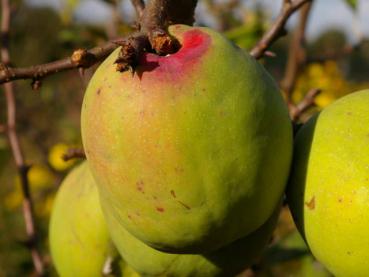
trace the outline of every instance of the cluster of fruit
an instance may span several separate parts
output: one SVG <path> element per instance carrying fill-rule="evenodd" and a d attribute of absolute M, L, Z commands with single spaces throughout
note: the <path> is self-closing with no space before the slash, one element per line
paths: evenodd
<path fill-rule="evenodd" d="M 144 52 L 135 72 L 116 72 L 114 62 L 119 54 L 118 49 L 105 60 L 95 73 L 87 89 L 82 109 L 82 137 L 87 159 L 67 176 L 58 193 L 50 222 L 50 241 L 52 256 L 58 272 L 62 276 L 100 276 L 109 264 L 119 276 L 234 276 L 253 263 L 267 245 L 275 226 L 290 171 L 293 150 L 292 127 L 286 106 L 274 81 L 260 64 L 219 34 L 209 29 L 177 25 L 169 27 L 170 33 L 181 42 L 181 50 L 166 57 Z M 369 92 L 363 92 L 348 97 L 329 107 L 300 130 L 297 138 L 288 196 L 297 224 L 315 255 L 335 274 L 359 276 L 365 271 L 365 242 L 365 212 L 369 171 L 368 157 L 369 147 L 368 126 L 369 108 L 362 99 L 369 98 Z M 354 229 L 360 241 L 355 247 L 346 235 L 353 232 L 346 228 Z M 116 261 L 120 255 L 125 261 Z"/>

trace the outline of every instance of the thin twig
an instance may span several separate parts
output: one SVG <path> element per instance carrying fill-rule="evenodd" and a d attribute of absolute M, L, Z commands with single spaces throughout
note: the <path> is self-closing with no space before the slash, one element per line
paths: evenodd
<path fill-rule="evenodd" d="M 76 158 L 86 158 L 86 157 L 85 153 L 83 149 L 75 148 L 70 148 L 72 149 L 68 149 L 67 153 L 65 153 L 62 157 L 63 160 L 66 161 Z"/>
<path fill-rule="evenodd" d="M 284 93 L 289 109 L 291 120 L 295 122 L 299 120 L 303 113 L 311 107 L 315 105 L 315 98 L 321 91 L 319 88 L 311 89 L 305 96 L 301 102 L 295 105 L 292 101 L 292 94 L 295 88 L 297 80 L 303 69 L 306 64 L 307 57 L 305 45 L 306 28 L 313 2 L 313 0 L 303 6 L 300 12 L 299 22 L 297 27 L 293 34 L 289 47 L 289 54 L 284 76 L 283 80 L 281 82 L 281 87 Z"/>
<path fill-rule="evenodd" d="M 283 80 L 281 82 L 281 87 L 285 94 L 288 104 L 291 104 L 291 99 L 293 90 L 294 90 L 297 79 L 305 64 L 306 57 L 305 40 L 307 21 L 308 20 L 312 5 L 312 2 L 310 2 L 301 9 L 299 21 L 298 25 L 296 29 L 293 34 L 289 47 L 289 54 Z"/>
<path fill-rule="evenodd" d="M 321 93 L 321 89 L 313 88 L 315 89 L 311 89 L 297 105 L 293 105 L 290 109 L 290 116 L 293 122 L 297 121 L 304 112 L 315 105 L 315 98 Z"/>
<path fill-rule="evenodd" d="M 197 2 L 197 0 L 150 0 L 145 7 L 142 15 L 139 19 L 138 28 L 138 32 L 134 33 L 121 43 L 121 50 L 116 61 L 118 71 L 134 70 L 138 63 L 140 57 L 143 52 L 150 50 L 160 55 L 172 54 L 179 49 L 179 44 L 177 40 L 168 34 L 167 29 L 170 24 L 183 24 L 192 25 L 194 21 L 194 13 Z"/>
<path fill-rule="evenodd" d="M 154 49 L 157 54 L 169 54 L 178 50 L 178 46 L 176 40 L 167 33 L 168 26 L 172 24 L 183 24 L 192 25 L 194 22 L 194 12 L 197 4 L 197 0 L 149 0 L 141 19 L 141 31 L 148 36 L 152 49 Z"/>
<path fill-rule="evenodd" d="M 155 50 L 157 54 L 167 54 L 175 52 L 178 48 L 176 40 L 167 34 L 167 27 L 171 24 L 186 24 L 191 25 L 194 20 L 194 11 L 198 0 L 150 0 L 140 20 L 140 32 L 134 33 L 126 38 L 121 39 L 108 42 L 105 45 L 93 48 L 89 50 L 83 49 L 76 49 L 71 56 L 67 58 L 44 64 L 21 68 L 10 67 L 9 64 L 0 63 L 0 84 L 15 80 L 24 79 L 40 80 L 50 75 L 63 71 L 80 68 L 87 68 L 104 59 L 120 45 L 122 46 L 122 53 L 125 55 L 120 55 L 117 68 L 119 70 L 126 70 L 136 63 L 138 58 L 136 53 L 140 53 L 147 48 L 148 41 L 151 45 L 151 48 Z"/>
<path fill-rule="evenodd" d="M 135 9 L 138 19 L 138 21 L 139 21 L 143 14 L 145 8 L 145 4 L 143 0 L 131 0 L 132 4 Z"/>
<path fill-rule="evenodd" d="M 286 34 L 285 25 L 290 16 L 302 6 L 306 3 L 313 1 L 311 0 L 284 0 L 281 11 L 274 23 L 257 44 L 250 52 L 251 55 L 257 59 L 259 59 L 264 56 L 265 51 L 280 37 Z"/>
<path fill-rule="evenodd" d="M 28 246 L 30 250 L 35 271 L 38 276 L 43 276 L 44 272 L 44 265 L 39 251 L 37 245 L 37 233 L 35 223 L 33 208 L 33 204 L 30 192 L 28 176 L 27 175 L 29 167 L 25 163 L 25 161 L 16 131 L 16 105 L 14 95 L 14 87 L 12 83 L 4 84 L 7 112 L 7 125 L 6 129 L 11 149 L 20 178 L 23 196 L 23 213 L 28 241 Z M 2 63 L 6 65 L 10 63 L 9 46 L 8 39 L 9 41 L 10 17 L 10 4 L 9 0 L 1 0 L 2 6 L 1 38 L 2 41 L 1 56 Z"/>
<path fill-rule="evenodd" d="M 108 23 L 106 27 L 106 33 L 109 40 L 114 39 L 116 39 L 118 36 L 118 28 L 121 21 L 121 18 L 119 12 L 119 2 L 118 0 L 114 0 L 109 2 L 111 6 L 112 10 L 111 20 Z"/>
<path fill-rule="evenodd" d="M 52 62 L 28 67 L 20 68 L 16 68 L 8 67 L 5 63 L 0 64 L 0 84 L 8 82 L 15 80 L 24 79 L 28 79 L 39 80 L 47 76 L 60 72 L 73 69 L 82 68 L 87 68 L 104 59 L 113 51 L 118 47 L 118 41 L 113 41 L 105 43 L 105 45 L 96 47 L 89 50 L 82 49 L 78 49 L 74 51 L 70 57 Z"/>

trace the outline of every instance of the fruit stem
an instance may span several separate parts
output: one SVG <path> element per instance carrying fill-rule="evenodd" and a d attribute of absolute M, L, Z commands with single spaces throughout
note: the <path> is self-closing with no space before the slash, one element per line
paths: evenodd
<path fill-rule="evenodd" d="M 118 71 L 125 71 L 129 69 L 134 69 L 138 64 L 139 58 L 142 52 L 151 50 L 159 55 L 165 55 L 175 53 L 180 47 L 179 42 L 174 38 L 168 34 L 167 29 L 169 25 L 176 24 L 181 24 L 192 25 L 194 22 L 194 12 L 197 4 L 197 0 L 149 0 L 146 7 L 140 6 L 140 9 L 144 8 L 138 20 L 139 31 L 134 34 L 120 44 L 122 47 L 118 58 L 116 61 Z"/>

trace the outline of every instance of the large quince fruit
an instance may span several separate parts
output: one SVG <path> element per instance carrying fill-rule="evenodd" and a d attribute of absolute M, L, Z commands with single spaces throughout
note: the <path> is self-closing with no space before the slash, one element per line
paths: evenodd
<path fill-rule="evenodd" d="M 119 48 L 100 65 L 89 84 L 83 103 L 82 114 L 82 138 L 88 161 L 99 188 L 107 212 L 116 218 L 115 228 L 124 228 L 143 242 L 159 250 L 176 253 L 200 253 L 217 249 L 251 233 L 261 226 L 270 217 L 282 194 L 288 177 L 292 148 L 292 130 L 286 106 L 274 81 L 258 62 L 218 33 L 206 28 L 176 25 L 169 27 L 169 32 L 180 41 L 181 47 L 176 54 L 161 56 L 144 52 L 134 72 L 117 72 L 114 63 L 118 56 Z"/>
<path fill-rule="evenodd" d="M 261 255 L 271 238 L 274 229 L 276 225 L 280 209 L 280 205 L 278 205 L 268 220 L 254 232 L 219 249 L 205 254 L 173 254 L 160 251 L 150 247 L 133 236 L 123 228 L 113 228 L 118 224 L 114 216 L 105 213 L 107 222 L 110 226 L 109 230 L 113 241 L 118 247 L 119 252 L 127 263 L 136 271 L 144 276 L 160 276 L 183 277 L 204 277 L 225 276 L 223 277 L 235 276 L 245 270 L 255 262 Z"/>
<path fill-rule="evenodd" d="M 108 258 L 113 258 L 117 257 L 120 276 L 129 277 L 138 277 L 139 275 L 127 267 L 117 254 L 115 249 L 111 241 L 99 202 L 98 192 L 86 162 L 72 170 L 63 182 L 57 194 L 50 221 L 49 234 L 51 252 L 54 264 L 58 273 L 62 277 L 101 277 L 104 265 Z"/>
<path fill-rule="evenodd" d="M 341 98 L 329 106 L 303 126 L 297 135 L 296 139 L 293 166 L 287 193 L 289 204 L 297 226 L 304 237 L 313 254 L 320 261 L 336 276 L 352 277 L 368 276 L 369 272 L 369 90 L 364 90 Z"/>

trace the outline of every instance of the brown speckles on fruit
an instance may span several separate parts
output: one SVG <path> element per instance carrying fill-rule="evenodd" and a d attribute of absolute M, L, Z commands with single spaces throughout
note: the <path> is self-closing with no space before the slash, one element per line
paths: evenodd
<path fill-rule="evenodd" d="M 184 171 L 184 169 L 180 167 L 175 167 L 174 169 L 177 174 L 182 174 Z"/>
<path fill-rule="evenodd" d="M 165 211 L 163 207 L 156 207 L 156 210 L 159 212 L 164 212 Z"/>
<path fill-rule="evenodd" d="M 137 190 L 144 194 L 145 193 L 144 190 L 144 182 L 141 180 L 136 183 Z"/>
<path fill-rule="evenodd" d="M 170 192 L 173 197 L 176 198 L 176 195 L 174 190 L 171 190 Z"/>
<path fill-rule="evenodd" d="M 305 202 L 305 204 L 309 210 L 314 210 L 316 205 L 315 198 L 315 196 L 314 196 L 309 200 L 311 201 Z"/>
<path fill-rule="evenodd" d="M 189 210 L 192 208 L 190 207 L 186 204 L 179 200 L 177 200 L 179 204 L 180 204 L 185 208 L 188 210 Z"/>

